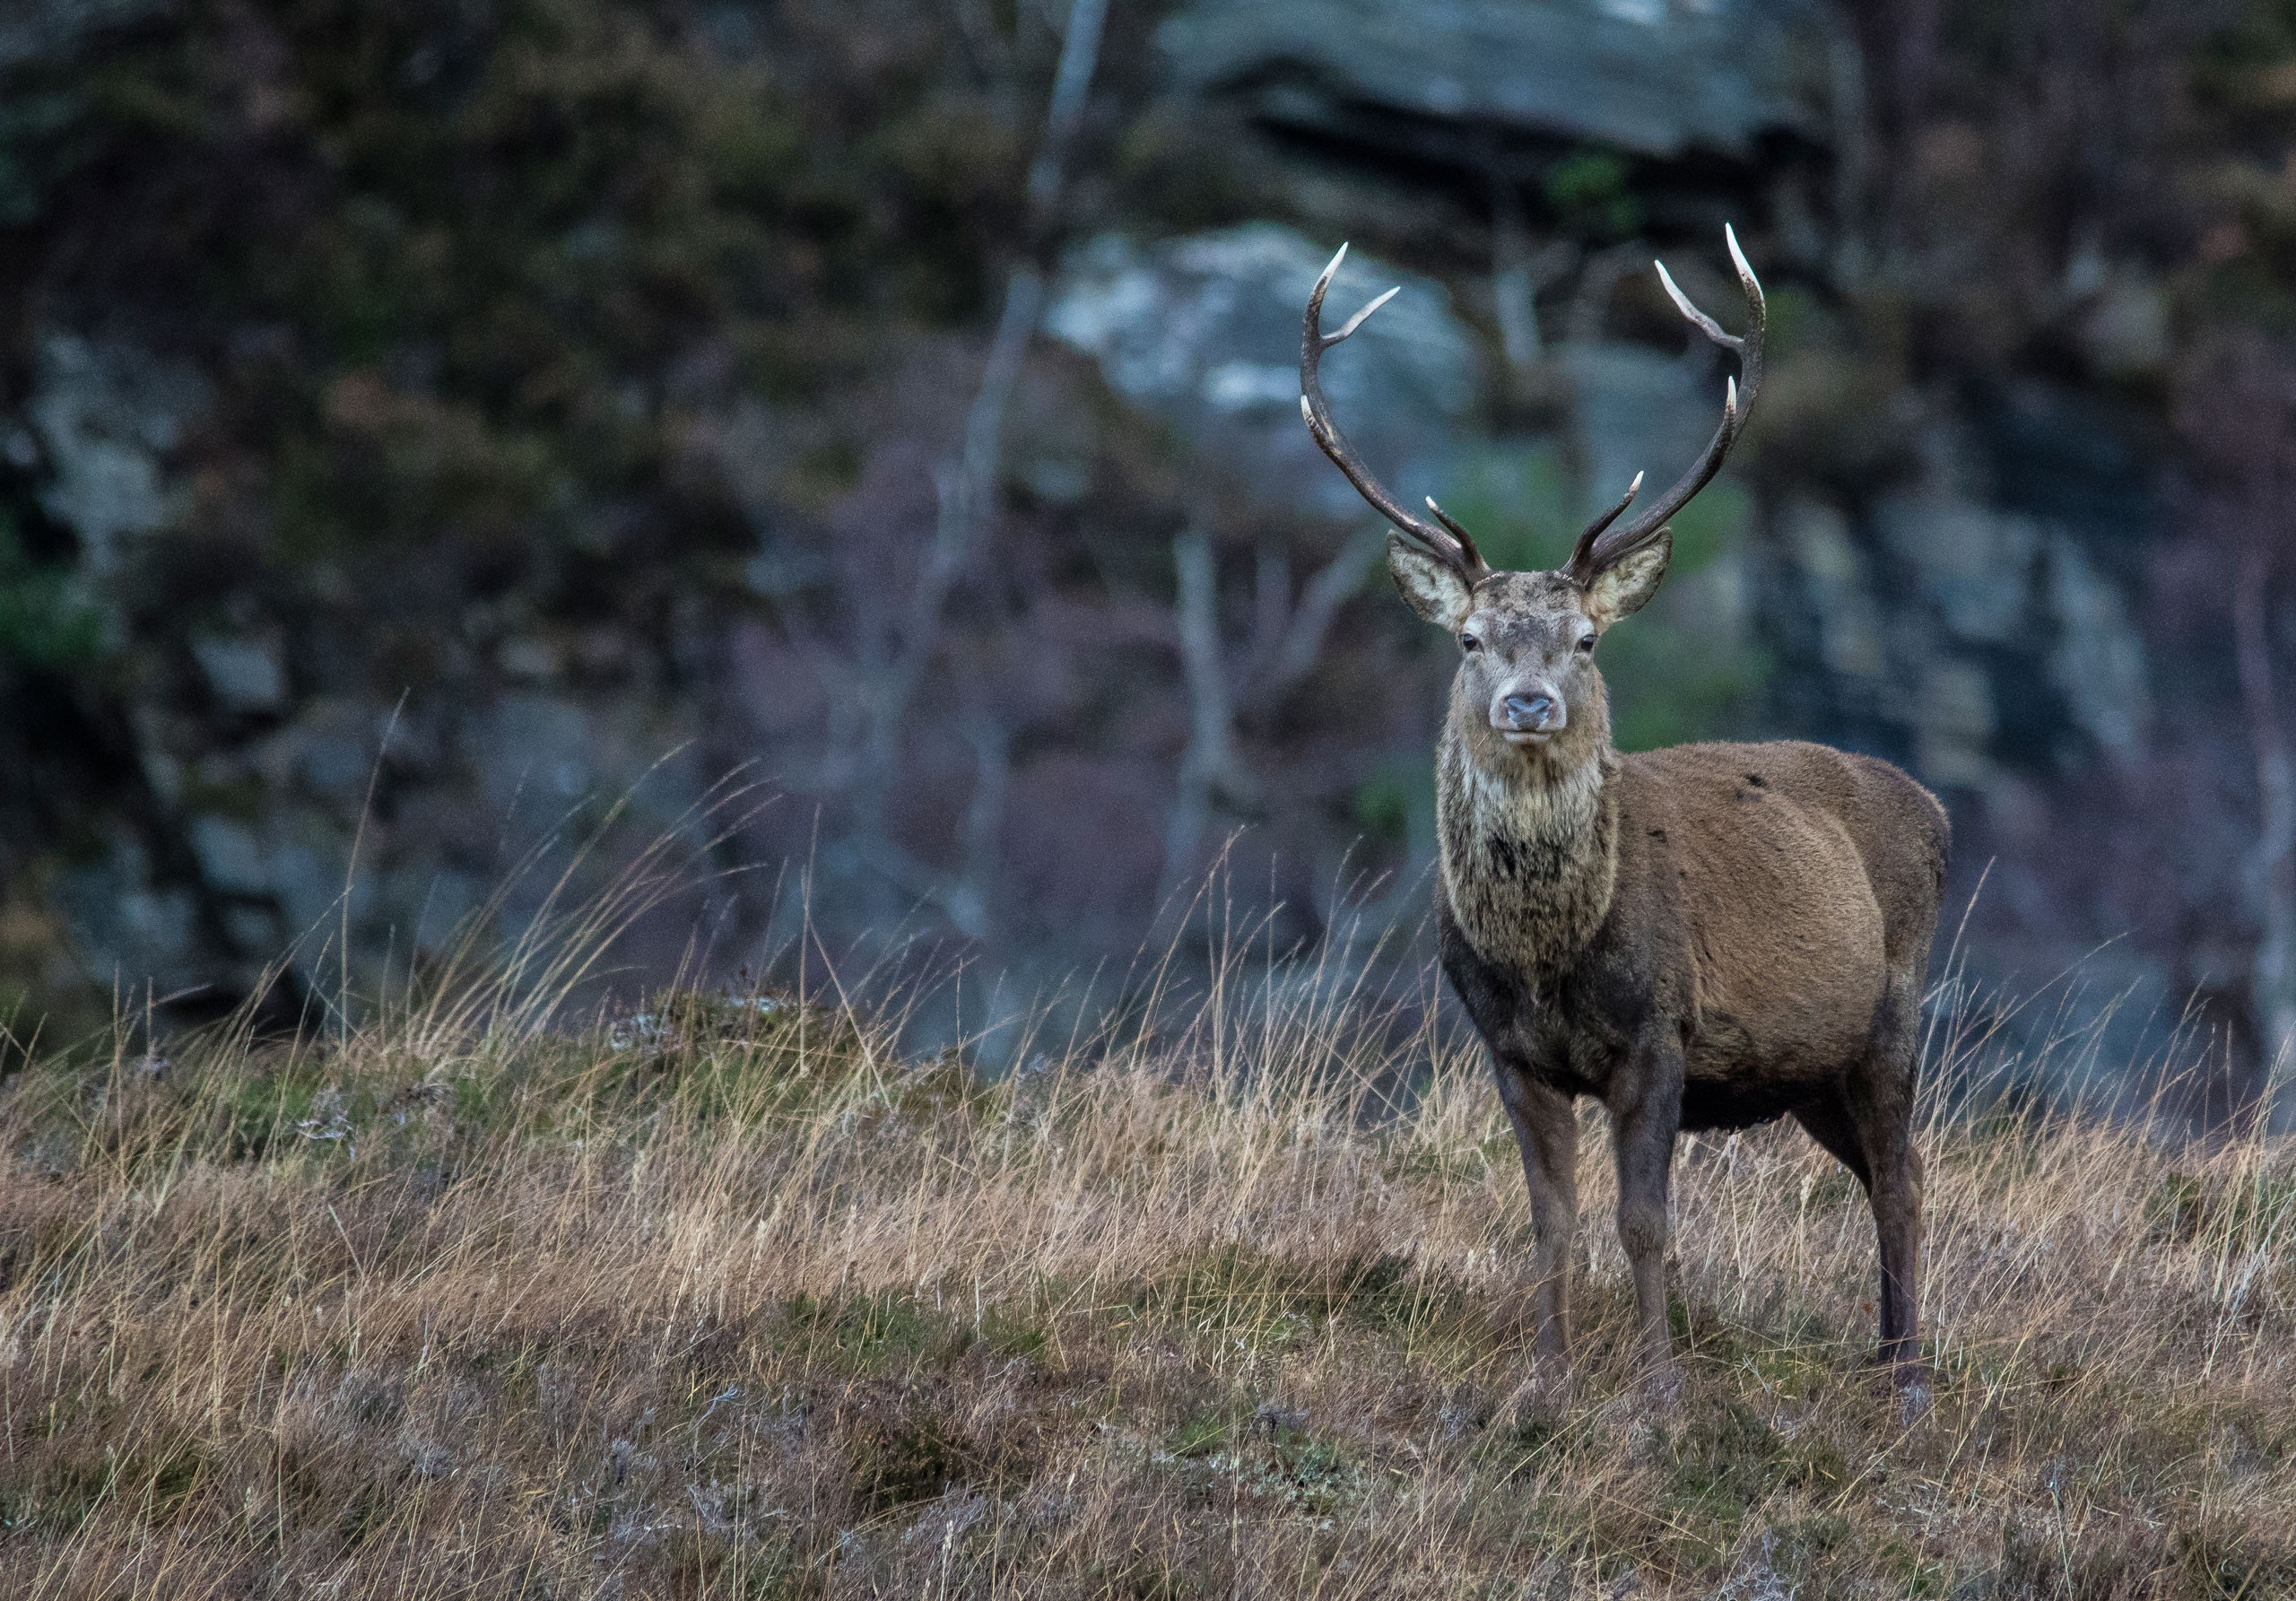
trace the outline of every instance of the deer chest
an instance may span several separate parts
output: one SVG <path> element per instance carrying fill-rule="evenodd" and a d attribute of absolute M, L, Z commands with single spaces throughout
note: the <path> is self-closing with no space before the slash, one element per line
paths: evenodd
<path fill-rule="evenodd" d="M 1605 782 L 1606 762 L 1589 762 L 1584 772 L 1552 785 L 1532 787 L 1497 782 L 1457 753 L 1447 751 L 1439 773 L 1438 805 L 1441 871 L 1446 898 L 1460 934 L 1482 960 L 1511 969 L 1528 981 L 1563 966 L 1592 940 L 1609 911 L 1616 880 L 1616 807 Z"/>

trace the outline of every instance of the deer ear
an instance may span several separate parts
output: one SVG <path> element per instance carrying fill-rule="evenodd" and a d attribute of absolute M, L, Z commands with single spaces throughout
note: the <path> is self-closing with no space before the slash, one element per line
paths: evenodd
<path fill-rule="evenodd" d="M 1407 605 L 1421 619 L 1454 632 L 1474 609 L 1470 587 L 1456 570 L 1416 547 L 1391 530 L 1387 538 L 1387 565 L 1392 580 Z"/>
<path fill-rule="evenodd" d="M 1587 587 L 1584 607 L 1590 621 L 1599 629 L 1606 629 L 1613 622 L 1640 609 L 1657 590 L 1667 570 L 1672 556 L 1672 530 L 1663 528 L 1650 544 L 1628 555 L 1596 577 Z"/>

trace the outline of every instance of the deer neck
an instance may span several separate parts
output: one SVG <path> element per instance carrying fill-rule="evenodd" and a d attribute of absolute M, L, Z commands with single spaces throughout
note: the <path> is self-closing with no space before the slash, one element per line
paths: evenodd
<path fill-rule="evenodd" d="M 1610 739 L 1606 707 L 1598 692 L 1563 735 L 1546 747 L 1518 750 L 1495 735 L 1482 711 L 1455 696 L 1439 754 L 1438 813 L 1441 874 L 1452 916 L 1478 955 L 1532 976 L 1561 969 L 1591 941 L 1610 910 L 1617 874 L 1616 753 Z"/>

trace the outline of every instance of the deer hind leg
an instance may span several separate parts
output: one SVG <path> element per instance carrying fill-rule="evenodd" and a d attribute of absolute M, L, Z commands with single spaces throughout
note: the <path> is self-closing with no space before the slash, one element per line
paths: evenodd
<path fill-rule="evenodd" d="M 1637 1319 L 1646 1371 L 1655 1388 L 1670 1393 L 1678 1383 L 1667 1324 L 1665 1270 L 1671 1163 L 1680 1122 L 1684 1066 L 1678 1040 L 1644 1041 L 1615 1083 L 1608 1106 L 1619 1188 L 1618 1231 L 1633 1276 Z"/>
<path fill-rule="evenodd" d="M 1570 1280 L 1578 1214 L 1576 1178 L 1578 1127 L 1571 1098 L 1532 1077 L 1522 1066 L 1494 1057 L 1494 1067 L 1503 1102 L 1518 1140 L 1529 1192 L 1535 1235 L 1534 1308 L 1536 1327 L 1535 1352 L 1543 1365 L 1551 1365 L 1559 1371 L 1568 1363 Z"/>
<path fill-rule="evenodd" d="M 1841 1162 L 1859 1181 L 1862 1188 L 1871 1194 L 1871 1171 L 1863 1145 L 1841 1092 L 1836 1089 L 1826 1100 L 1794 1110 L 1792 1116 L 1817 1144 Z"/>
<path fill-rule="evenodd" d="M 1866 1181 L 1876 1228 L 1880 1271 L 1880 1357 L 1902 1388 L 1918 1388 L 1926 1385 L 1918 1350 L 1919 1253 L 1924 1175 L 1912 1134 L 1919 1040 L 1917 982 L 1901 974 L 1893 976 L 1878 1016 L 1875 1039 L 1868 1057 L 1847 1076 L 1842 1104 L 1870 1170 Z"/>

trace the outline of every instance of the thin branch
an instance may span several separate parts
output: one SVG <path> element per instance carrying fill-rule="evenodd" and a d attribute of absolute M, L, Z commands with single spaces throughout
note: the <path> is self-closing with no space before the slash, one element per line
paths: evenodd
<path fill-rule="evenodd" d="M 1090 83 L 1097 67 L 1107 0 L 1074 0 L 1056 76 L 1044 135 L 1028 176 L 1027 196 L 1034 223 L 1048 224 L 1059 199 L 1065 178 L 1067 159 L 1089 97 Z"/>
<path fill-rule="evenodd" d="M 1191 708 L 1190 762 L 1213 780 L 1229 778 L 1237 767 L 1233 746 L 1233 707 L 1219 633 L 1216 561 L 1209 534 L 1200 526 L 1192 526 L 1174 538 L 1174 553 L 1178 580 L 1178 619 L 1180 650 Z"/>
<path fill-rule="evenodd" d="M 1374 526 L 1360 529 L 1334 558 L 1309 579 L 1301 594 L 1266 677 L 1266 697 L 1273 700 L 1296 686 L 1314 667 L 1340 608 L 1358 591 L 1367 572 L 1385 548 L 1385 529 Z"/>
<path fill-rule="evenodd" d="M 1210 533 L 1198 522 L 1174 538 L 1177 584 L 1176 624 L 1190 716 L 1190 736 L 1180 764 L 1177 796 L 1168 823 L 1161 905 L 1194 867 L 1194 856 L 1219 802 L 1249 807 L 1258 800 L 1259 786 L 1236 744 L 1237 700 L 1231 666 L 1220 637 L 1217 564 Z M 1260 553 L 1254 635 L 1245 693 L 1254 707 L 1269 707 L 1312 672 L 1340 608 L 1354 593 L 1385 543 L 1384 529 L 1364 528 L 1309 579 L 1295 604 L 1291 596 L 1288 564 L 1278 551 Z"/>
<path fill-rule="evenodd" d="M 1190 737 L 1181 761 L 1178 794 L 1168 824 L 1160 905 L 1194 868 L 1194 854 L 1208 825 L 1213 806 L 1222 795 L 1236 796 L 1248 793 L 1251 786 L 1234 745 L 1234 708 L 1219 635 L 1216 561 L 1210 535 L 1201 525 L 1192 525 L 1174 538 L 1178 644 L 1190 711 Z"/>
<path fill-rule="evenodd" d="M 1002 719 L 985 714 L 970 721 L 966 734 L 976 757 L 975 789 L 967 812 L 964 830 L 965 866 L 960 883 L 947 896 L 953 921 L 971 938 L 985 938 L 992 927 L 996 873 L 999 859 L 999 837 L 1010 775 L 1011 730 Z"/>
<path fill-rule="evenodd" d="M 1253 678 L 1263 675 L 1282 653 L 1291 623 L 1293 603 L 1290 557 L 1281 539 L 1264 542 L 1257 552 L 1254 596 L 1253 640 L 1248 655 Z"/>

